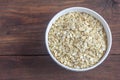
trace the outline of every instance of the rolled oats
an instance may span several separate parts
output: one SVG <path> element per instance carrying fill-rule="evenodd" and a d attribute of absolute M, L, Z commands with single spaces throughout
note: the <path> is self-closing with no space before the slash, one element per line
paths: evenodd
<path fill-rule="evenodd" d="M 82 12 L 70 12 L 58 18 L 52 25 L 50 30 L 48 34 L 48 42 L 50 50 L 54 57 L 61 63 L 69 67 L 79 69 L 83 68 L 87 68 L 94 65 L 95 64 L 101 59 L 105 52 L 107 47 L 107 41 L 106 34 L 102 25 L 99 20 L 98 20 L 92 16 L 86 13 Z"/>

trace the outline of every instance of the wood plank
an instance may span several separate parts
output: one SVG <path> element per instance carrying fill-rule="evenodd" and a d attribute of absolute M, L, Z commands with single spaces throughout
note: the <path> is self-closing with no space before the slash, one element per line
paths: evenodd
<path fill-rule="evenodd" d="M 119 68 L 120 64 L 120 55 L 109 55 L 109 56 L 105 61 L 105 62 L 101 64 L 101 65 L 94 69 L 89 71 L 83 72 L 74 72 L 66 70 L 60 67 L 48 56 L 10 56 L 0 56 L 0 80 L 49 80 L 68 80 L 73 79 L 78 80 L 119 80 L 120 74 Z"/>
<path fill-rule="evenodd" d="M 96 11 L 104 17 L 110 26 L 112 32 L 113 38 L 113 44 L 111 52 L 111 54 L 120 54 L 120 30 L 119 32 L 120 26 L 119 22 L 120 20 L 120 4 L 119 0 L 77 0 L 0 0 L 0 55 L 39 55 L 48 54 L 46 49 L 45 46 L 45 41 L 44 37 L 46 28 L 48 23 L 53 16 L 62 9 L 74 6 L 78 6 L 87 7 L 92 9 Z"/>

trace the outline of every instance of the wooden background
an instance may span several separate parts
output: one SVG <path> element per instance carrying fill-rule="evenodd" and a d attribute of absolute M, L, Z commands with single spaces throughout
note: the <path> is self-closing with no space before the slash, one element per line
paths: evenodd
<path fill-rule="evenodd" d="M 120 0 L 0 0 L 0 80 L 120 80 Z M 47 25 L 50 20 L 55 14 L 61 10 L 70 7 L 74 7 L 72 6 L 85 7 L 86 7 L 94 10 L 104 17 L 110 26 L 112 32 L 113 40 L 112 48 L 110 54 L 106 60 L 101 65 L 94 69 L 86 72 L 74 72 L 68 71 L 58 66 L 49 56 L 45 46 L 45 32 Z"/>

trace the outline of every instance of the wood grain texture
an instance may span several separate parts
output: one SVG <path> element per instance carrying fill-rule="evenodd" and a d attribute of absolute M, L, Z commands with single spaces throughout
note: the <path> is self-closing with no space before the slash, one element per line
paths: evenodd
<path fill-rule="evenodd" d="M 119 25 L 120 19 L 120 1 L 118 0 L 0 0 L 0 55 L 44 55 L 48 54 L 45 45 L 45 38 L 44 40 L 45 35 L 45 31 L 48 23 L 53 16 L 58 12 L 63 9 L 74 6 L 86 7 L 94 10 L 103 16 L 110 26 L 112 32 L 113 40 L 113 44 L 111 52 L 111 54 L 120 54 L 120 23 Z"/>
<path fill-rule="evenodd" d="M 120 48 L 120 0 L 0 0 L 0 80 L 119 80 L 120 78 Z M 72 6 L 85 7 L 86 7 L 94 10 L 104 17 L 106 21 L 107 21 L 111 29 L 113 38 L 113 43 L 112 48 L 110 54 L 106 60 L 101 65 L 94 69 L 86 72 L 74 72 L 66 70 L 57 65 L 49 56 L 45 46 L 45 31 L 47 27 L 47 25 L 50 20 L 55 14 L 61 10 L 70 7 L 74 7 Z"/>
<path fill-rule="evenodd" d="M 10 56 L 0 56 L 0 80 L 77 80 L 75 79 L 84 80 L 119 80 L 120 76 L 120 71 L 119 73 L 120 67 L 117 66 L 120 66 L 120 54 L 119 56 L 115 55 L 112 55 L 108 57 L 106 61 L 96 68 L 92 70 L 84 72 L 74 72 L 66 70 L 60 67 L 52 61 L 52 59 L 48 56 L 49 57 L 45 56 L 14 56 L 8 57 Z"/>

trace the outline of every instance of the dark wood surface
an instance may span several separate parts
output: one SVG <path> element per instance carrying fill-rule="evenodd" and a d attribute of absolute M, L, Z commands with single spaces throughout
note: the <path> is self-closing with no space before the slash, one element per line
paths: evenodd
<path fill-rule="evenodd" d="M 120 0 L 0 0 L 0 80 L 72 80 L 103 80 L 119 80 L 120 78 L 120 67 L 119 69 L 120 63 L 120 12 Z M 86 72 L 72 72 L 64 69 L 58 66 L 49 56 L 45 46 L 45 32 L 47 25 L 50 20 L 55 14 L 61 10 L 70 7 L 74 7 L 72 6 L 85 7 L 86 7 L 94 10 L 104 17 L 105 19 L 108 23 L 111 29 L 112 33 L 113 41 L 112 48 L 110 54 L 106 60 L 101 65 L 94 69 Z"/>
<path fill-rule="evenodd" d="M 53 61 L 49 56 L 14 56 L 8 57 L 10 56 L 4 56 L 0 57 L 0 64 L 3 64 L 1 65 L 0 66 L 0 80 L 118 80 L 120 79 L 120 75 L 119 68 L 120 64 L 119 59 L 120 61 L 120 56 L 114 55 L 113 56 L 109 56 L 105 62 L 98 67 L 92 70 L 85 72 L 74 72 L 66 70 L 60 67 L 54 62 Z"/>

